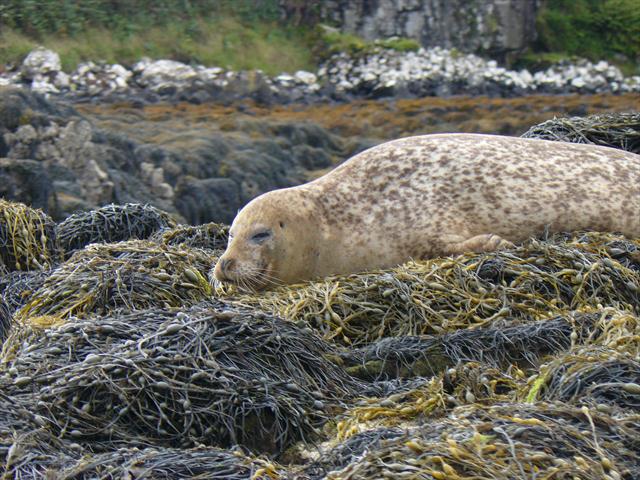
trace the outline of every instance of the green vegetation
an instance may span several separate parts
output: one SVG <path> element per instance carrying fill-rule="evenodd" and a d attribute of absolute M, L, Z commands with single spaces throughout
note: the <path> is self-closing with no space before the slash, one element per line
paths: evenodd
<path fill-rule="evenodd" d="M 538 40 L 533 49 L 539 53 L 553 53 L 586 57 L 592 60 L 609 59 L 628 69 L 637 64 L 640 57 L 640 0 L 548 0 L 540 10 L 537 21 Z M 529 61 L 545 61 L 544 56 L 529 55 Z"/>
<path fill-rule="evenodd" d="M 376 42 L 376 44 L 384 48 L 405 52 L 410 51 L 416 51 L 420 48 L 420 44 L 416 40 L 407 38 L 392 37 L 392 38 L 387 39 Z"/>
<path fill-rule="evenodd" d="M 309 33 L 299 28 L 287 28 L 271 23 L 255 23 L 249 28 L 234 17 L 222 17 L 193 21 L 178 21 L 162 26 L 152 26 L 135 34 L 125 34 L 102 27 L 89 28 L 74 35 L 44 34 L 36 38 L 11 30 L 0 33 L 0 63 L 18 63 L 30 51 L 40 44 L 59 53 L 64 71 L 72 71 L 79 62 L 88 60 L 132 64 L 144 56 L 155 58 L 169 58 L 185 62 L 219 66 L 238 70 L 256 68 L 271 74 L 300 69 L 313 69 L 311 53 L 307 47 Z M 195 28 L 197 33 L 190 32 L 188 28 Z"/>
<path fill-rule="evenodd" d="M 273 22 L 278 20 L 280 13 L 278 0 L 138 0 L 134 1 L 120 0 L 4 0 L 0 5 L 0 26 L 16 29 L 30 36 L 50 34 L 57 34 L 73 36 L 92 27 L 103 28 L 123 34 L 137 33 L 151 26 L 171 24 L 177 21 L 185 21 L 193 24 L 194 33 L 198 30 L 194 20 L 200 17 L 214 18 L 223 15 L 233 15 L 247 22 L 264 21 Z"/>
<path fill-rule="evenodd" d="M 314 33 L 308 28 L 279 24 L 277 0 L 250 1 L 208 0 L 183 1 L 163 0 L 142 0 L 135 2 L 96 0 L 85 0 L 78 2 L 67 0 L 8 0 L 0 9 L 0 63 L 17 63 L 38 44 L 59 52 L 64 70 L 72 71 L 79 62 L 88 60 L 130 64 L 145 56 L 153 58 L 169 58 L 185 62 L 220 66 L 237 70 L 254 68 L 261 69 L 270 74 L 301 69 L 313 69 L 310 47 Z"/>
<path fill-rule="evenodd" d="M 321 42 L 319 46 L 320 54 L 329 55 L 336 53 L 343 52 L 352 54 L 364 51 L 367 46 L 367 42 L 360 37 L 347 33 L 343 33 L 336 29 L 329 27 L 321 27 L 322 31 L 320 37 Z"/>
<path fill-rule="evenodd" d="M 341 32 L 334 28 L 322 25 L 318 27 L 319 33 L 315 49 L 321 58 L 329 56 L 336 53 L 343 52 L 354 54 L 371 52 L 377 48 L 382 48 L 395 50 L 403 52 L 410 51 L 417 51 L 420 47 L 420 43 L 413 39 L 397 37 L 393 37 L 386 39 L 369 42 L 355 35 Z"/>
<path fill-rule="evenodd" d="M 557 52 L 534 52 L 529 50 L 515 59 L 511 66 L 515 69 L 527 69 L 535 72 L 547 69 L 553 65 L 565 60 L 574 60 L 579 57 L 565 53 Z"/>
<path fill-rule="evenodd" d="M 294 0 L 139 0 L 132 2 L 121 0 L 3 0 L 0 4 L 0 64 L 19 63 L 29 51 L 39 45 L 55 50 L 60 54 L 64 70 L 71 71 L 79 62 L 88 60 L 130 64 L 144 56 L 176 59 L 184 62 L 219 66 L 234 69 L 260 69 L 270 74 L 301 69 L 313 70 L 319 60 L 337 52 L 366 53 L 380 47 L 404 51 L 416 51 L 420 44 L 413 39 L 393 38 L 369 42 L 357 36 L 343 33 L 334 28 L 321 26 L 318 3 Z M 580 56 L 593 60 L 606 59 L 618 64 L 628 74 L 637 73 L 640 56 L 640 0 L 548 0 L 542 4 L 537 18 L 538 39 L 529 51 L 518 59 L 514 66 L 540 70 L 562 59 Z"/>
<path fill-rule="evenodd" d="M 236 70 L 259 69 L 271 74 L 302 69 L 312 70 L 316 67 L 317 59 L 339 51 L 355 53 L 378 47 L 390 48 L 402 51 L 417 50 L 420 44 L 411 39 L 395 38 L 371 43 L 353 35 L 343 34 L 331 28 L 324 29 L 318 26 L 317 7 L 292 0 L 283 2 L 276 0 L 139 0 L 135 2 L 120 0 L 5 0 L 0 6 L 0 64 L 16 64 L 40 44 L 59 53 L 64 71 L 72 71 L 79 62 L 91 60 L 131 64 L 146 56 L 153 58 L 170 58 L 184 62 L 219 66 Z"/>

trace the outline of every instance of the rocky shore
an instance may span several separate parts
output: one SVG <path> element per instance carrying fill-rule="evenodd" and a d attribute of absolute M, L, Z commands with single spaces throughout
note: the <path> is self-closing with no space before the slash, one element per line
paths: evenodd
<path fill-rule="evenodd" d="M 63 72 L 58 53 L 41 48 L 31 51 L 20 67 L 10 68 L 0 74 L 0 86 L 22 86 L 38 93 L 60 96 L 73 102 L 134 100 L 144 104 L 166 101 L 185 101 L 197 104 L 212 102 L 228 104 L 238 100 L 251 99 L 262 104 L 311 103 L 330 100 L 348 101 L 361 98 L 445 96 L 456 95 L 488 95 L 498 97 L 510 97 L 535 94 L 579 94 L 640 92 L 640 76 L 625 77 L 618 68 L 604 61 L 593 63 L 584 59 L 556 64 L 544 71 L 512 70 L 499 66 L 496 61 L 450 49 L 435 47 L 406 52 L 376 48 L 367 53 L 352 54 L 342 53 L 334 55 L 314 72 L 301 71 L 270 77 L 259 71 L 228 71 L 218 67 L 194 66 L 171 60 L 153 60 L 145 58 L 130 67 L 117 64 L 87 62 L 81 64 L 70 74 Z"/>

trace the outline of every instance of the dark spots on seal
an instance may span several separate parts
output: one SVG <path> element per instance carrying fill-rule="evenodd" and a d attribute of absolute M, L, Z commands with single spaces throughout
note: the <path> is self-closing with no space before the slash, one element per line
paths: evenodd
<path fill-rule="evenodd" d="M 406 177 L 415 172 L 416 172 L 417 168 L 413 163 L 409 166 L 405 167 L 400 170 L 400 174 L 402 177 Z"/>
<path fill-rule="evenodd" d="M 525 181 L 529 181 L 531 177 L 529 176 L 531 175 L 521 172 L 517 172 L 519 173 L 515 173 L 511 176 L 514 178 Z"/>
<path fill-rule="evenodd" d="M 461 211 L 465 213 L 469 213 L 475 210 L 475 204 L 471 202 L 462 202 L 458 207 Z"/>
<path fill-rule="evenodd" d="M 396 200 L 400 198 L 400 195 L 397 189 L 392 189 L 387 192 L 387 198 L 394 200 Z"/>
<path fill-rule="evenodd" d="M 448 166 L 451 162 L 451 160 L 449 157 L 445 156 L 443 156 L 438 162 L 438 166 L 442 168 L 444 168 Z"/>

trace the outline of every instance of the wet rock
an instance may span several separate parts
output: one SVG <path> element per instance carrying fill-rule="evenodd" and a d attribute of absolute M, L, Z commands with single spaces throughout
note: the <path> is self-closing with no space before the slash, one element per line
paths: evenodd
<path fill-rule="evenodd" d="M 107 203 L 114 196 L 114 184 L 110 179 L 107 171 L 108 167 L 99 159 L 100 155 L 92 141 L 92 126 L 85 120 L 78 119 L 69 121 L 65 126 L 52 121 L 49 125 L 35 127 L 29 124 L 21 126 L 13 133 L 7 133 L 4 137 L 8 148 L 7 157 L 15 159 L 34 159 L 42 162 L 46 165 L 55 165 L 59 169 L 65 170 L 72 174 L 78 189 L 77 195 L 93 204 Z M 54 178 L 54 185 L 58 178 Z"/>
<path fill-rule="evenodd" d="M 152 200 L 162 208 L 172 205 L 154 189 L 161 189 L 157 175 L 143 176 L 139 160 L 130 155 L 133 150 L 131 143 L 111 134 L 99 132 L 86 120 L 70 109 L 51 104 L 38 95 L 19 91 L 0 91 L 0 131 L 2 135 L 1 154 L 9 159 L 6 163 L 4 175 L 9 175 L 14 183 L 7 195 L 17 198 L 31 199 L 44 209 L 45 205 L 56 219 L 72 213 L 76 208 L 94 207 L 115 201 L 123 203 L 130 201 L 148 202 Z M 37 176 L 51 183 L 51 188 L 43 188 L 40 197 L 28 184 L 39 185 L 33 178 Z M 51 198 L 55 193 L 56 201 L 52 203 Z"/>

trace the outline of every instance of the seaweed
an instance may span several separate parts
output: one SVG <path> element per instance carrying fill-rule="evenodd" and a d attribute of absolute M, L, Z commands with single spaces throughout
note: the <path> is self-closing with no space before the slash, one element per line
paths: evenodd
<path fill-rule="evenodd" d="M 640 310 L 640 269 L 636 268 L 635 257 L 640 241 L 613 234 L 593 234 L 594 243 L 589 243 L 589 233 L 578 233 L 572 236 L 559 235 L 544 239 L 533 239 L 515 248 L 496 252 L 474 253 L 416 262 L 412 261 L 391 269 L 336 277 L 277 289 L 258 295 L 239 294 L 219 289 L 218 294 L 226 296 L 236 304 L 258 308 L 310 326 L 322 333 L 325 339 L 356 346 L 374 342 L 383 338 L 447 333 L 462 329 L 511 325 L 545 319 L 580 308 L 598 308 L 603 305 Z M 620 249 L 619 245 L 626 245 L 627 250 Z"/>
<path fill-rule="evenodd" d="M 333 411 L 362 390 L 362 385 L 329 360 L 336 352 L 311 331 L 265 314 L 231 309 L 222 304 L 205 303 L 186 309 L 156 309 L 85 319 L 71 318 L 67 323 L 44 330 L 27 328 L 18 341 L 7 340 L 10 347 L 4 359 L 3 391 L 15 399 L 34 403 L 33 410 L 57 437 L 77 440 L 91 440 L 94 447 L 162 445 L 176 447 L 191 447 L 199 444 L 228 447 L 238 443 L 260 452 L 277 453 L 298 440 L 310 441 Z"/>
<path fill-rule="evenodd" d="M 511 403 L 483 406 L 476 404 L 456 408 L 449 417 L 406 428 L 401 435 L 378 440 L 372 445 L 371 439 L 377 436 L 375 432 L 367 432 L 353 436 L 349 441 L 350 455 L 328 453 L 318 467 L 328 472 L 324 478 L 330 479 L 381 478 L 420 478 L 443 479 L 476 478 L 508 479 L 519 478 L 574 478 L 589 479 L 634 478 L 640 467 L 640 457 L 637 453 L 640 447 L 640 422 L 636 416 L 620 418 L 586 407 L 541 402 L 534 404 Z"/>
<path fill-rule="evenodd" d="M 10 202 L 0 198 L 0 275 L 4 271 L 27 271 L 47 269 L 52 267 L 61 260 L 61 253 L 56 232 L 56 224 L 50 217 L 41 210 L 31 208 L 21 203 Z"/>
<path fill-rule="evenodd" d="M 12 319 L 13 313 L 24 305 L 35 291 L 41 287 L 45 280 L 50 274 L 52 270 L 33 270 L 35 271 L 24 272 L 16 271 L 0 277 L 0 344 L 6 339 L 12 324 Z"/>
<path fill-rule="evenodd" d="M 616 148 L 640 154 L 640 113 L 632 112 L 628 113 L 599 114 L 582 117 L 575 117 L 555 118 L 531 127 L 521 136 L 527 138 L 536 138 L 555 141 L 592 144 Z"/>
<path fill-rule="evenodd" d="M 165 245 L 177 246 L 182 245 L 195 248 L 209 249 L 221 253 L 226 249 L 229 235 L 229 226 L 213 222 L 201 225 L 193 226 L 180 225 L 174 228 L 157 232 L 151 239 Z"/>
<path fill-rule="evenodd" d="M 365 347 L 344 352 L 341 357 L 345 367 L 351 375 L 370 380 L 418 376 L 428 377 L 437 375 L 461 362 L 476 361 L 485 365 L 503 368 L 513 365 L 523 368 L 529 368 L 537 366 L 541 358 L 566 351 L 574 344 L 583 342 L 597 333 L 599 321 L 607 321 L 609 317 L 603 320 L 599 312 L 588 313 L 572 312 L 571 314 L 541 321 L 503 327 L 492 327 L 460 330 L 456 332 L 441 335 L 409 336 L 386 338 Z"/>
<path fill-rule="evenodd" d="M 162 229 L 176 227 L 175 223 L 167 213 L 147 204 L 128 203 L 123 205 L 110 204 L 95 210 L 76 213 L 68 217 L 58 225 L 58 238 L 67 258 L 75 251 L 79 250 L 92 243 L 110 243 L 133 239 L 146 239 L 150 237 L 156 232 Z"/>
<path fill-rule="evenodd" d="M 211 266 L 211 258 L 208 252 L 202 250 L 167 246 L 144 240 L 132 240 L 113 244 L 93 244 L 73 254 L 71 258 L 52 271 L 43 284 L 14 316 L 17 323 L 32 324 L 39 322 L 44 326 L 62 321 L 70 316 L 86 316 L 90 314 L 104 314 L 117 310 L 134 310 L 158 306 L 173 307 L 193 304 L 211 296 L 211 288 L 206 278 L 207 273 Z"/>
<path fill-rule="evenodd" d="M 637 355 L 622 352 L 616 349 L 590 346 L 577 349 L 553 360 L 543 368 L 538 381 L 532 382 L 536 386 L 528 400 L 558 401 L 576 404 L 588 404 L 601 410 L 610 411 L 613 406 L 640 412 L 640 363 Z"/>

